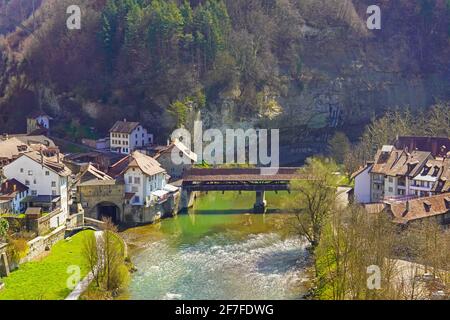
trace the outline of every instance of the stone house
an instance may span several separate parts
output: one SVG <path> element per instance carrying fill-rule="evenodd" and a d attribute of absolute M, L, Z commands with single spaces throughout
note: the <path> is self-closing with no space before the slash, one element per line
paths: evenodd
<path fill-rule="evenodd" d="M 197 161 L 197 155 L 186 147 L 183 143 L 178 140 L 175 140 L 153 157 L 157 160 L 170 176 L 172 180 L 177 180 L 181 179 L 185 171 L 190 169 Z M 173 160 L 172 156 L 177 157 L 176 161 Z"/>
<path fill-rule="evenodd" d="M 61 209 L 61 214 L 58 219 L 61 224 L 65 222 L 69 215 L 69 178 L 72 172 L 62 163 L 60 154 L 49 157 L 42 152 L 31 151 L 23 154 L 18 158 L 3 168 L 4 175 L 10 179 L 15 179 L 24 185 L 29 188 L 29 197 L 46 197 L 51 198 L 51 202 L 58 202 Z"/>
<path fill-rule="evenodd" d="M 387 200 L 398 200 L 436 195 L 441 193 L 450 192 L 450 157 L 434 157 L 432 152 L 416 150 L 409 152 L 405 149 L 403 150 L 397 149 L 393 146 L 385 145 L 377 152 L 373 162 L 368 162 L 366 166 L 353 174 L 355 181 L 355 195 L 359 203 L 366 203 L 381 202 Z"/>
<path fill-rule="evenodd" d="M 148 145 L 153 143 L 153 135 L 148 133 L 146 129 L 138 122 L 130 122 L 125 119 L 122 121 L 117 121 L 110 130 L 110 150 L 114 152 L 125 154 L 129 154 L 138 149 L 143 148 Z"/>
<path fill-rule="evenodd" d="M 25 210 L 25 206 L 23 202 L 24 198 L 29 195 L 29 188 L 17 180 L 15 179 L 11 179 L 6 181 L 0 185 L 0 200 L 7 200 L 9 203 L 9 210 L 13 213 L 20 213 Z"/>

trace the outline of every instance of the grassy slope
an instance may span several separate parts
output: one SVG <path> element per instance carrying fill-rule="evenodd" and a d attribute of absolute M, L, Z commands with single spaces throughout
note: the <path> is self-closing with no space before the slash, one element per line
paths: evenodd
<path fill-rule="evenodd" d="M 88 272 L 88 267 L 82 256 L 82 241 L 86 234 L 93 232 L 91 231 L 84 231 L 72 237 L 70 241 L 61 241 L 52 247 L 50 254 L 41 260 L 22 264 L 18 270 L 11 273 L 9 277 L 2 279 L 6 286 L 4 290 L 0 291 L 0 300 L 34 300 L 38 299 L 53 300 L 57 300 L 64 299 L 70 292 L 66 284 L 67 278 L 72 275 L 67 273 L 68 266 L 75 265 L 80 266 L 82 279 Z"/>

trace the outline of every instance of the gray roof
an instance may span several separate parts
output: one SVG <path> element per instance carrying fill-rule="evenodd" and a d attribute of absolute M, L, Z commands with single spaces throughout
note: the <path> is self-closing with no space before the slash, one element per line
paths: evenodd
<path fill-rule="evenodd" d="M 140 125 L 139 122 L 118 121 L 117 121 L 110 130 L 110 132 L 127 133 L 129 134 Z"/>

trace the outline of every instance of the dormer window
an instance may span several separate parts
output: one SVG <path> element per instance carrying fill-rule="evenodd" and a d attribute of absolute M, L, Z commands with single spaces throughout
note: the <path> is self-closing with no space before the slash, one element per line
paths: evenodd
<path fill-rule="evenodd" d="M 424 203 L 423 201 L 424 207 L 426 211 L 426 212 L 430 212 L 432 207 L 432 204 L 428 201 L 424 201 Z"/>
<path fill-rule="evenodd" d="M 445 201 L 445 205 L 447 209 L 450 209 L 450 197 L 447 197 L 443 200 Z"/>

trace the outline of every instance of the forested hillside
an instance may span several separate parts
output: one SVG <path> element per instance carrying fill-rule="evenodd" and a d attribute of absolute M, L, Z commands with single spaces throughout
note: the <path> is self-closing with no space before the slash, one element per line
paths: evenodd
<path fill-rule="evenodd" d="M 25 126 L 25 116 L 32 110 L 40 108 L 51 114 L 60 125 L 57 132 L 80 136 L 85 127 L 94 126 L 103 134 L 117 118 L 139 119 L 162 139 L 175 127 L 183 124 L 189 126 L 194 118 L 201 118 L 210 126 L 237 126 L 237 123 L 292 128 L 287 135 L 290 139 L 300 132 L 314 136 L 314 130 L 329 126 L 330 114 L 335 118 L 332 126 L 345 129 L 353 138 L 372 116 L 394 107 L 425 108 L 437 102 L 450 100 L 450 4 L 448 0 L 381 1 L 382 15 L 382 30 L 371 31 L 366 28 L 366 8 L 373 3 L 368 0 L 173 0 L 78 0 L 82 13 L 82 30 L 67 30 L 66 25 L 66 9 L 74 1 L 64 0 L 45 0 L 33 2 L 38 8 L 31 16 L 30 1 L 4 0 L 1 5 L 0 37 L 0 128 L 4 131 L 19 131 Z"/>

